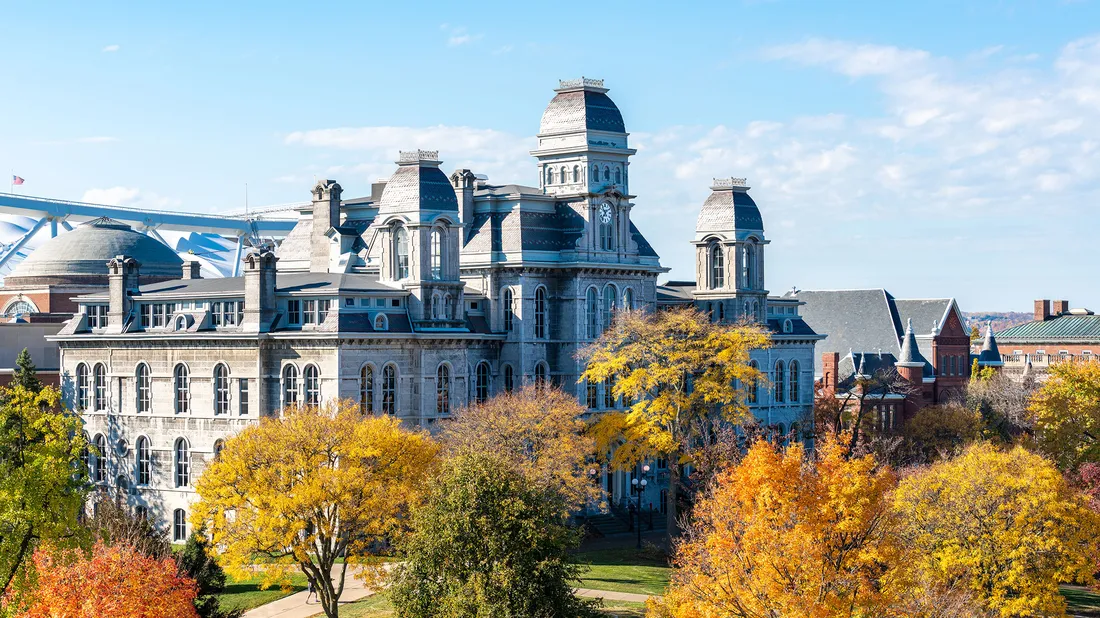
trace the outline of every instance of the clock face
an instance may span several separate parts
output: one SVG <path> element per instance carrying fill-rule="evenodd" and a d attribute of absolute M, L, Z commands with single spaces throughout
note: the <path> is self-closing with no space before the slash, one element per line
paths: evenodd
<path fill-rule="evenodd" d="M 602 223 L 607 224 L 611 223 L 612 219 L 612 209 L 610 204 L 605 203 L 600 207 L 599 212 L 599 216 Z"/>

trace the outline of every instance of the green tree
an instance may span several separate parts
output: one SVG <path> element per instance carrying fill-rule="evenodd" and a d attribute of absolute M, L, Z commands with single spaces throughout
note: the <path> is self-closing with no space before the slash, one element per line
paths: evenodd
<path fill-rule="evenodd" d="M 46 387 L 36 392 L 16 383 L 9 388 L 0 388 L 0 517 L 0 580 L 6 593 L 24 569 L 24 564 L 40 541 L 73 536 L 77 529 L 77 518 L 85 498 L 87 472 L 81 461 L 81 454 L 86 446 L 79 417 L 61 406 L 61 394 L 56 388 Z"/>
<path fill-rule="evenodd" d="M 1039 444 L 1043 452 L 1063 470 L 1073 470 L 1085 462 L 1100 462 L 1100 363 L 1065 362 L 1052 365 L 1049 376 L 1032 398 L 1029 408 L 1033 416 Z"/>
<path fill-rule="evenodd" d="M 198 588 L 198 595 L 194 602 L 196 611 L 201 618 L 236 618 L 242 614 L 243 610 L 222 611 L 217 595 L 226 589 L 226 574 L 208 550 L 208 545 L 201 534 L 191 533 L 184 547 L 177 557 L 180 573 L 196 581 Z"/>
<path fill-rule="evenodd" d="M 572 560 L 569 552 L 579 544 L 579 531 L 567 525 L 562 494 L 530 484 L 509 460 L 482 453 L 460 455 L 447 461 L 439 477 L 434 480 L 427 501 L 413 512 L 413 533 L 403 545 L 404 561 L 397 569 L 390 595 L 400 618 L 448 618 L 494 616 L 535 617 L 591 615 L 595 604 L 578 599 L 572 591 L 582 568 Z"/>
<path fill-rule="evenodd" d="M 26 347 L 19 354 L 16 361 L 16 368 L 14 373 L 12 385 L 19 385 L 34 393 L 39 392 L 44 386 L 37 376 L 37 371 L 30 354 Z"/>

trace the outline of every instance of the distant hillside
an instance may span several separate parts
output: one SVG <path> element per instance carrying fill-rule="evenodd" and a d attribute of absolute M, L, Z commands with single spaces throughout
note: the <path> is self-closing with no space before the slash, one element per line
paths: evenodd
<path fill-rule="evenodd" d="M 984 328 L 986 323 L 991 321 L 995 333 L 1013 326 L 1032 321 L 1033 317 L 1033 313 L 1018 312 L 982 312 L 963 312 L 969 327 L 977 326 L 984 335 Z"/>

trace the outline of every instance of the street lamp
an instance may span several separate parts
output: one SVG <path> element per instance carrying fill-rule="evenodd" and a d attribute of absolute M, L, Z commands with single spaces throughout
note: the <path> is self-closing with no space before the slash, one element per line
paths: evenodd
<path fill-rule="evenodd" d="M 637 526 L 637 543 L 636 548 L 641 550 L 641 530 L 642 526 L 641 509 L 641 500 L 648 484 L 647 478 L 650 476 L 650 466 L 647 464 L 642 466 L 642 474 L 631 480 L 631 493 L 636 496 Z"/>

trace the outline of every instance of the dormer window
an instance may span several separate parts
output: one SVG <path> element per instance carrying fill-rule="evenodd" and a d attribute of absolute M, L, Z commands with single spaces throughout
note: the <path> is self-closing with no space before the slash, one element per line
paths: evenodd
<path fill-rule="evenodd" d="M 388 330 L 388 321 L 385 314 L 379 314 L 375 317 L 374 324 L 374 329 L 377 331 L 384 331 Z"/>
<path fill-rule="evenodd" d="M 395 258 L 393 275 L 395 280 L 400 280 L 408 278 L 409 274 L 409 249 L 408 234 L 404 226 L 398 226 L 394 232 L 394 254 Z"/>
<path fill-rule="evenodd" d="M 107 324 L 108 305 L 86 305 L 86 312 L 89 328 L 96 329 L 105 328 Z"/>

